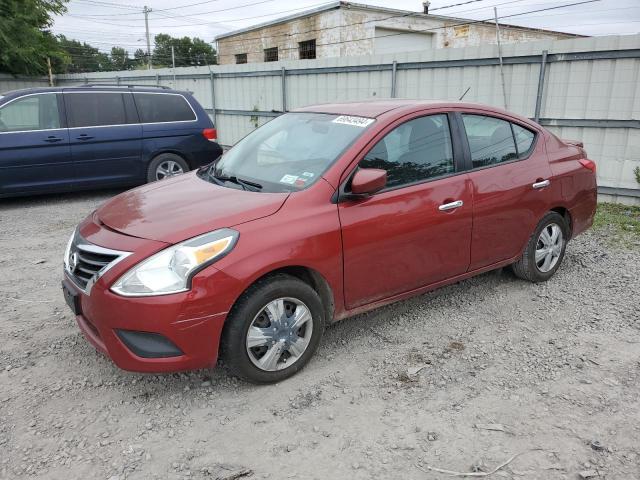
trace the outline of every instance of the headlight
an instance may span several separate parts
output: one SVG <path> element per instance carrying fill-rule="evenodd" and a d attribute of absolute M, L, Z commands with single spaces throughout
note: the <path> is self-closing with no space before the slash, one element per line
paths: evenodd
<path fill-rule="evenodd" d="M 182 292 L 189 290 L 191 278 L 199 271 L 230 252 L 236 244 L 239 234 L 233 229 L 221 229 L 191 239 L 163 250 L 137 265 L 124 274 L 111 288 L 113 292 L 125 296 L 143 296 L 162 295 Z"/>

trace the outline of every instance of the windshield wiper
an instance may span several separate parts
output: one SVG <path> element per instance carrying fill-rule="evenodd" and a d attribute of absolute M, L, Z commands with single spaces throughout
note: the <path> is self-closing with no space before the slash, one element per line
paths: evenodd
<path fill-rule="evenodd" d="M 253 191 L 258 191 L 263 188 L 261 184 L 242 179 L 235 176 L 229 176 L 221 174 L 216 174 L 214 168 L 210 172 L 210 176 L 216 179 L 224 182 L 226 181 L 240 185 L 245 190 L 249 189 Z"/>

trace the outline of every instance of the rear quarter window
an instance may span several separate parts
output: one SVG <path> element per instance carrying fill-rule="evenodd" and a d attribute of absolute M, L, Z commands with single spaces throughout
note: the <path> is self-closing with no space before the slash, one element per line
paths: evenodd
<path fill-rule="evenodd" d="M 535 133 L 518 125 L 512 123 L 513 132 L 514 134 L 519 158 L 523 158 L 529 155 L 532 149 L 535 137 Z"/>
<path fill-rule="evenodd" d="M 140 116 L 142 123 L 149 123 L 174 122 L 185 121 L 196 121 L 196 116 L 193 110 L 187 101 L 182 95 L 174 94 L 134 93 L 134 97 Z"/>

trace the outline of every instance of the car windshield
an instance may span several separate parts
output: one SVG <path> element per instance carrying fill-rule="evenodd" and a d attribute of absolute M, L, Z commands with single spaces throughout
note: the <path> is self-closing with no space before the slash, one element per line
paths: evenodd
<path fill-rule="evenodd" d="M 314 183 L 365 130 L 374 120 L 369 118 L 319 113 L 288 113 L 278 117 L 246 136 L 209 168 L 200 174 L 203 179 L 233 188 L 265 192 L 284 192 L 299 191 Z"/>

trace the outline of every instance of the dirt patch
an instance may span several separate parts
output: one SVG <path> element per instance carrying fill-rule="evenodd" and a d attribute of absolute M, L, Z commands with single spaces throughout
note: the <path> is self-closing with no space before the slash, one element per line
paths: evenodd
<path fill-rule="evenodd" d="M 535 285 L 521 281 L 506 271 L 494 272 L 339 323 L 328 330 L 316 357 L 300 375 L 280 384 L 262 387 L 244 384 L 218 370 L 169 375 L 143 375 L 121 372 L 86 343 L 63 301 L 59 286 L 64 246 L 75 224 L 115 192 L 0 201 L 0 391 L 0 478 L 105 479 L 326 478 L 446 478 L 431 467 L 461 472 L 490 471 L 516 454 L 526 451 L 492 476 L 508 478 L 573 479 L 588 471 L 609 479 L 640 478 L 640 307 L 640 251 L 635 240 L 617 246 L 608 241 L 607 229 L 586 233 L 570 243 L 564 265 L 550 282 Z"/>

